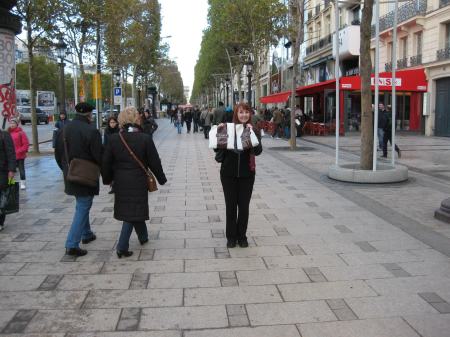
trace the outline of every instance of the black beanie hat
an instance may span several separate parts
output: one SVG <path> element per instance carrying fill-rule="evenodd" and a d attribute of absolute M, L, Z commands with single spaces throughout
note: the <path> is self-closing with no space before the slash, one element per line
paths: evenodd
<path fill-rule="evenodd" d="M 86 116 L 87 115 L 94 110 L 94 107 L 91 105 L 85 102 L 80 102 L 82 103 L 78 103 L 75 107 L 75 109 L 77 113 L 78 114 Z"/>

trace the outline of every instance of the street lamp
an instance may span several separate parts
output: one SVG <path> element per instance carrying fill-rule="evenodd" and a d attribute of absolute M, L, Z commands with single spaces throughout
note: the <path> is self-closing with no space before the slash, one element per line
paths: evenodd
<path fill-rule="evenodd" d="M 226 88 L 226 105 L 228 108 L 229 102 L 229 90 L 230 78 L 228 77 L 225 78 Z"/>
<path fill-rule="evenodd" d="M 155 106 L 155 97 L 157 92 L 157 88 L 154 86 L 149 86 L 148 88 L 148 92 L 151 96 L 152 94 L 152 113 L 154 117 L 156 115 Z"/>
<path fill-rule="evenodd" d="M 251 86 L 251 82 L 253 66 L 254 62 L 252 60 L 250 56 L 249 56 L 248 60 L 245 63 L 247 72 L 248 82 L 248 96 L 247 100 L 249 105 L 252 106 L 252 97 Z"/>
<path fill-rule="evenodd" d="M 120 86 L 121 76 L 121 74 L 119 70 L 115 70 L 117 71 L 114 74 L 114 78 L 115 86 L 118 87 Z"/>
<path fill-rule="evenodd" d="M 56 49 L 57 55 L 60 59 L 60 84 L 61 92 L 60 113 L 66 113 L 65 106 L 65 86 L 64 69 L 65 65 L 64 60 L 66 52 L 67 46 L 67 45 L 62 38 L 63 37 L 60 37 L 58 42 L 56 45 Z"/>

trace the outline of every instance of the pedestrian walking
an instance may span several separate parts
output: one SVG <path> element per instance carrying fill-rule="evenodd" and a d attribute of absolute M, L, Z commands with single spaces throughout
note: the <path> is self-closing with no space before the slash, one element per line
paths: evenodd
<path fill-rule="evenodd" d="M 115 196 L 114 201 L 114 218 L 123 222 L 116 253 L 119 258 L 132 256 L 133 252 L 129 250 L 129 240 L 134 227 L 141 246 L 148 241 L 148 233 L 145 221 L 149 219 L 148 193 L 147 186 L 147 176 L 144 171 L 133 157 L 124 143 L 125 142 L 138 159 L 153 172 L 160 185 L 164 185 L 167 180 L 165 176 L 157 150 L 151 137 L 144 133 L 141 127 L 141 119 L 136 108 L 131 106 L 125 108 L 118 116 L 121 132 L 112 136 L 104 151 L 102 165 L 103 184 L 110 184 L 114 181 Z"/>
<path fill-rule="evenodd" d="M 385 107 L 383 103 L 379 103 L 378 120 L 377 137 L 378 135 L 378 150 L 382 150 L 383 148 L 384 138 L 384 134 L 386 129 L 387 123 L 387 117 L 385 113 L 386 112 Z"/>
<path fill-rule="evenodd" d="M 218 104 L 218 108 L 214 109 L 213 114 L 212 125 L 217 125 L 221 123 L 225 122 L 225 110 L 224 103 L 220 101 Z"/>
<path fill-rule="evenodd" d="M 383 144 L 382 148 L 383 152 L 383 157 L 387 159 L 387 152 L 388 154 L 387 148 L 388 142 L 392 144 L 392 129 L 391 131 L 392 126 L 391 117 L 391 113 L 385 110 L 383 112 L 384 118 L 386 121 L 383 132 Z M 398 154 L 398 157 L 401 158 L 401 151 L 399 147 L 395 143 L 395 150 Z"/>
<path fill-rule="evenodd" d="M 205 108 L 200 117 L 203 122 L 203 126 L 202 124 L 205 139 L 208 139 L 209 137 L 209 132 L 211 128 L 211 124 L 213 119 L 213 114 L 211 108 Z"/>
<path fill-rule="evenodd" d="M 92 122 L 93 121 L 92 112 L 94 107 L 87 103 L 83 102 L 75 106 L 76 114 L 74 119 L 58 134 L 55 151 L 55 158 L 58 165 L 63 172 L 64 177 L 65 191 L 67 195 L 75 196 L 76 202 L 74 217 L 69 231 L 67 237 L 65 245 L 67 255 L 82 256 L 87 254 L 87 250 L 79 248 L 80 240 L 84 245 L 95 240 L 96 236 L 91 229 L 89 215 L 94 196 L 99 194 L 99 182 L 93 187 L 67 180 L 67 175 L 70 162 L 74 158 L 87 160 L 99 166 L 101 165 L 102 149 L 102 142 L 100 133 Z"/>
<path fill-rule="evenodd" d="M 184 113 L 184 119 L 186 123 L 187 129 L 187 133 L 190 133 L 191 130 L 192 120 L 193 119 L 192 112 L 190 109 L 186 109 L 186 111 Z"/>
<path fill-rule="evenodd" d="M 10 125 L 8 129 L 14 144 L 15 151 L 16 157 L 16 164 L 19 170 L 20 178 L 20 189 L 25 191 L 26 187 L 25 159 L 26 158 L 29 146 L 29 142 L 28 138 L 26 134 L 19 125 L 19 120 L 16 118 L 12 118 L 10 121 Z"/>
<path fill-rule="evenodd" d="M 248 242 L 246 234 L 248 224 L 249 212 L 249 206 L 255 179 L 255 156 L 259 155 L 262 151 L 261 138 L 258 131 L 251 123 L 251 119 L 252 109 L 247 103 L 240 103 L 234 108 L 233 123 L 239 124 L 243 124 L 245 128 L 249 128 L 253 129 L 259 140 L 259 145 L 251 149 L 242 151 L 232 150 L 217 150 L 217 152 L 223 151 L 222 156 L 223 159 L 220 170 L 220 177 L 224 193 L 226 208 L 226 226 L 227 248 L 235 248 L 237 243 L 242 248 L 248 247 Z"/>
<path fill-rule="evenodd" d="M 104 131 L 104 136 L 103 145 L 104 143 L 105 147 L 108 142 L 111 135 L 115 133 L 119 132 L 119 127 L 117 119 L 118 118 L 114 116 L 110 116 L 107 121 L 107 126 Z"/>
<path fill-rule="evenodd" d="M 193 133 L 197 133 L 199 130 L 200 117 L 201 113 L 198 107 L 199 106 L 195 106 L 193 113 Z"/>
<path fill-rule="evenodd" d="M 53 148 L 55 148 L 55 145 L 58 132 L 67 124 L 70 122 L 67 118 L 67 116 L 65 112 L 61 112 L 59 115 L 59 120 L 55 122 L 55 127 L 53 131 L 52 144 Z"/>
<path fill-rule="evenodd" d="M 178 110 L 176 117 L 175 125 L 177 129 L 178 134 L 181 134 L 182 132 L 183 123 L 182 125 L 183 118 L 183 115 L 181 110 Z"/>
<path fill-rule="evenodd" d="M 1 143 L 0 150 L 0 192 L 8 187 L 8 180 L 14 178 L 15 173 L 16 169 L 16 157 L 14 145 L 13 140 L 10 133 L 0 130 L 0 139 Z M 6 218 L 6 214 L 2 213 L 0 216 L 0 230 L 3 230 Z"/>
<path fill-rule="evenodd" d="M 152 137 L 153 133 L 157 130 L 158 126 L 158 125 L 155 120 L 153 114 L 147 108 L 142 116 L 142 127 L 143 131 Z"/>

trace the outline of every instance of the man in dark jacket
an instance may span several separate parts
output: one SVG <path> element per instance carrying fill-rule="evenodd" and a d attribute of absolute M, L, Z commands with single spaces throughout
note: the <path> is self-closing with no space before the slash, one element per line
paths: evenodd
<path fill-rule="evenodd" d="M 0 186 L 0 191 L 4 189 L 8 186 L 8 179 L 13 178 L 16 170 L 16 157 L 14 144 L 10 133 L 0 130 Z M 1 213 L 0 218 L 0 230 L 3 230 L 6 215 Z"/>
<path fill-rule="evenodd" d="M 215 109 L 214 108 L 213 115 L 212 125 L 217 125 L 224 122 L 225 120 L 225 109 L 223 101 L 218 103 L 219 107 Z"/>
<path fill-rule="evenodd" d="M 91 231 L 89 218 L 89 214 L 93 201 L 94 195 L 99 195 L 99 184 L 95 187 L 91 187 L 68 181 L 67 174 L 69 163 L 73 158 L 78 158 L 88 160 L 95 163 L 99 166 L 101 165 L 102 151 L 102 146 L 101 135 L 92 123 L 92 106 L 84 102 L 76 105 L 76 115 L 72 122 L 65 126 L 61 132 L 57 136 L 55 152 L 55 158 L 64 175 L 65 191 L 66 194 L 75 196 L 76 200 L 76 207 L 74 216 L 71 227 L 68 234 L 65 246 L 67 255 L 82 256 L 87 254 L 87 250 L 79 248 L 80 240 L 84 245 L 96 239 L 95 234 Z M 67 146 L 67 156 L 65 152 L 65 142 Z"/>
<path fill-rule="evenodd" d="M 195 133 L 199 131 L 199 128 L 198 128 L 200 120 L 200 115 L 201 113 L 198 107 L 199 106 L 195 106 L 193 114 L 193 133 Z"/>

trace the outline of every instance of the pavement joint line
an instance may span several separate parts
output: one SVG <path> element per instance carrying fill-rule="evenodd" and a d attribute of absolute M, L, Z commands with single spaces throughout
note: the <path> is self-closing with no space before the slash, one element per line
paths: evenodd
<path fill-rule="evenodd" d="M 321 175 L 300 163 L 296 162 L 282 154 L 275 151 L 270 151 L 270 155 L 282 162 L 286 165 L 303 174 L 336 193 L 366 210 L 386 221 L 395 227 L 400 229 L 414 238 L 429 246 L 439 252 L 450 257 L 450 239 L 421 224 L 417 221 L 390 208 L 383 205 L 378 201 L 363 194 L 351 188 L 344 188 L 335 184 L 331 184 L 326 182 L 321 179 Z"/>

